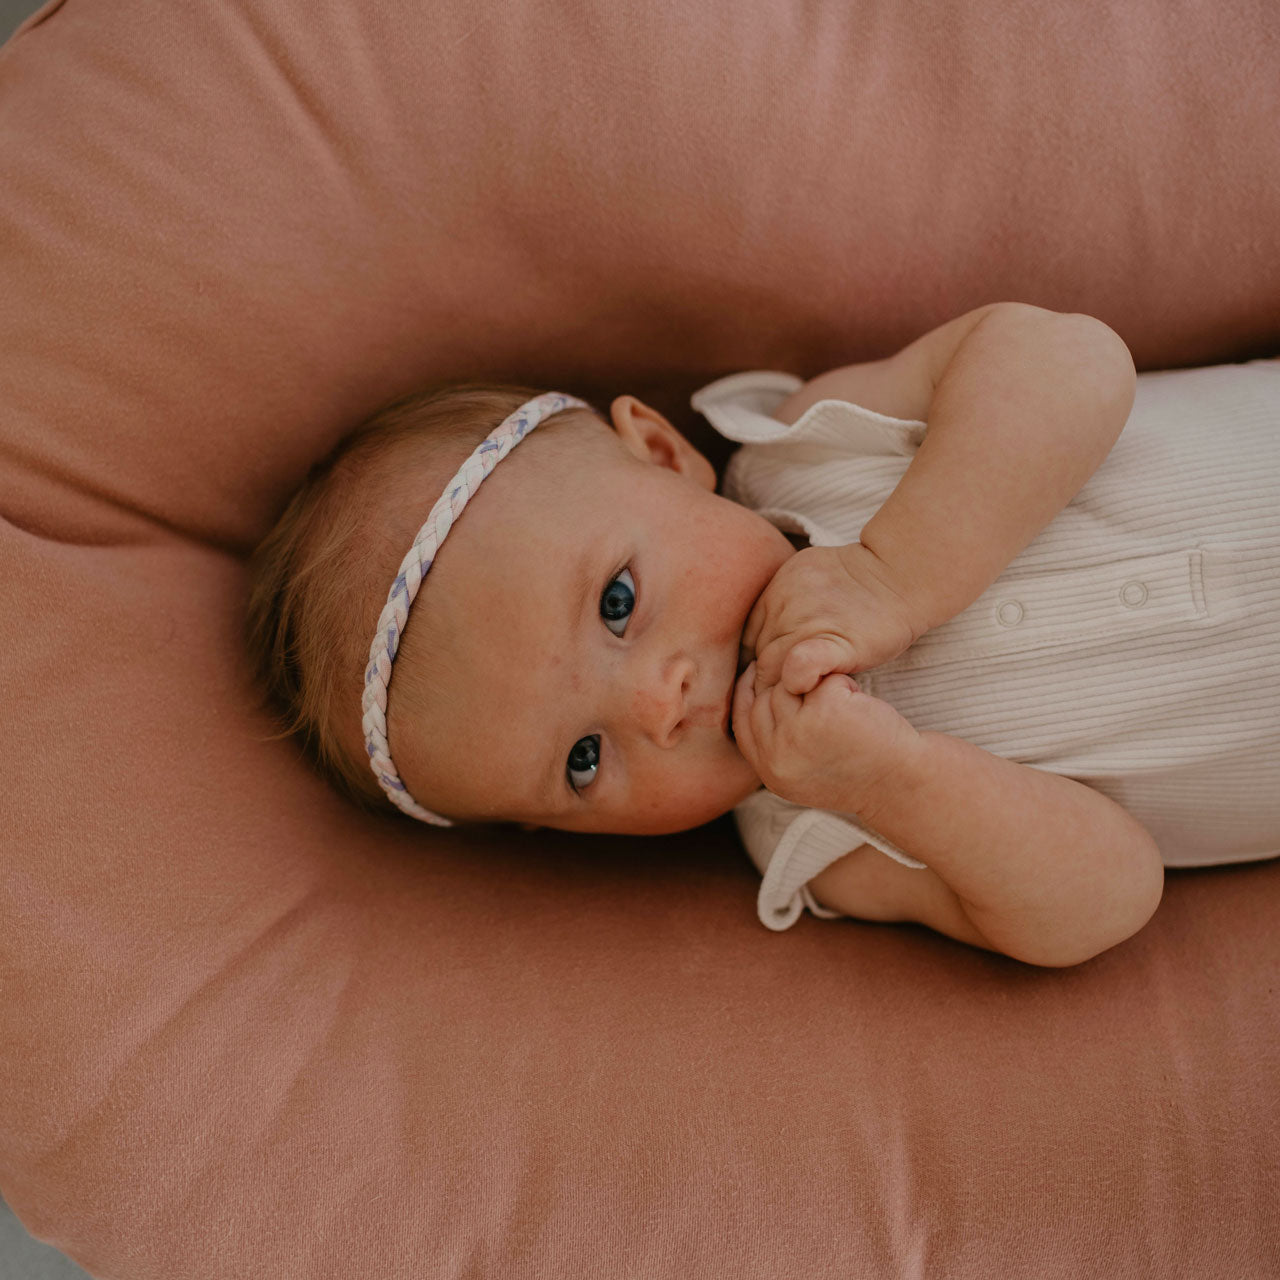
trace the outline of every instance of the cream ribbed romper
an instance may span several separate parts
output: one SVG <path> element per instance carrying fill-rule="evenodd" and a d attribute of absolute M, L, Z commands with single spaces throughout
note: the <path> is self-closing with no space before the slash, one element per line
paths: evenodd
<path fill-rule="evenodd" d="M 1081 491 L 967 610 L 923 636 L 897 659 L 856 676 L 862 689 L 892 705 L 918 729 L 953 734 L 1000 756 L 1087 783 L 1124 806 L 1151 831 L 1167 865 L 1205 865 L 1280 855 L 1280 360 L 1139 374 L 1133 409 L 1115 446 Z M 787 532 L 804 534 L 816 546 L 852 543 L 892 491 L 927 432 L 926 423 L 888 417 L 840 400 L 821 400 L 789 427 L 769 415 L 803 380 L 782 372 L 751 371 L 720 379 L 695 392 L 691 403 L 721 434 L 742 445 L 728 463 L 723 492 Z M 805 885 L 813 876 L 863 842 L 910 866 L 924 866 L 850 817 L 794 805 L 762 788 L 734 809 L 738 830 L 763 879 L 757 905 L 761 921 L 772 929 L 789 928 L 806 906 L 818 916 L 839 915 L 818 905 Z"/>

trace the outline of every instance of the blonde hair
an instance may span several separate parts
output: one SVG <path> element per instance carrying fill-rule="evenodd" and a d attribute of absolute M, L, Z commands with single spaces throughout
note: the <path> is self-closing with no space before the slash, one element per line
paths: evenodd
<path fill-rule="evenodd" d="M 297 735 L 312 762 L 351 799 L 369 810 L 391 809 L 370 768 L 359 727 L 362 686 L 370 640 L 397 564 L 445 484 L 473 449 L 510 414 L 543 391 L 519 385 L 473 382 L 439 387 L 400 398 L 375 414 L 313 467 L 251 559 L 246 636 L 255 671 L 279 730 L 267 740 Z M 567 419 L 575 410 L 565 410 L 555 420 Z"/>

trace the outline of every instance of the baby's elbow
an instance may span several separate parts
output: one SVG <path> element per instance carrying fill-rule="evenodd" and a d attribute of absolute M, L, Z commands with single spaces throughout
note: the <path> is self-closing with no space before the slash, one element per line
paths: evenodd
<path fill-rule="evenodd" d="M 1099 408 L 1108 421 L 1115 422 L 1117 434 L 1128 418 L 1133 405 L 1137 382 L 1136 368 L 1128 346 L 1115 330 L 1096 317 L 1080 313 L 1068 313 L 1057 318 L 1070 334 L 1066 339 L 1081 356 L 1082 368 L 1087 371 L 1088 382 L 1098 396 Z"/>
<path fill-rule="evenodd" d="M 1164 883 L 1164 866 L 1155 842 L 1149 837 L 1126 865 L 1123 876 L 1098 900 L 1094 900 L 1073 927 L 1057 931 L 1045 931 L 1025 941 L 1015 958 L 1044 967 L 1068 967 L 1083 963 L 1137 934 L 1152 918 L 1162 898 Z"/>

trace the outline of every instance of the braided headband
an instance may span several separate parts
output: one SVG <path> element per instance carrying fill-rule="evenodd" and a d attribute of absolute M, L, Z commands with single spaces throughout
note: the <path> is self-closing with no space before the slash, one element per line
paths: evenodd
<path fill-rule="evenodd" d="M 415 801 L 400 778 L 392 760 L 387 739 L 386 708 L 392 669 L 412 604 L 448 532 L 472 496 L 501 460 L 545 419 L 569 407 L 591 408 L 585 401 L 561 393 L 549 392 L 530 400 L 513 412 L 471 453 L 435 503 L 400 566 L 377 624 L 365 674 L 362 723 L 371 767 L 381 787 L 395 805 L 410 816 L 438 826 L 451 826 L 451 821 L 428 810 Z"/>

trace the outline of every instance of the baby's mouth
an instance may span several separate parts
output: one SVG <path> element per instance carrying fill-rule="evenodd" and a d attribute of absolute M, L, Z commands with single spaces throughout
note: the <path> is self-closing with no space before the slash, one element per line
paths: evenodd
<path fill-rule="evenodd" d="M 742 674 L 753 659 L 749 654 L 744 658 L 741 654 L 736 668 L 729 679 L 726 699 L 726 708 L 724 726 L 724 731 L 729 740 L 736 745 L 736 736 L 733 724 L 733 707 L 738 684 Z"/>
<path fill-rule="evenodd" d="M 733 675 L 729 681 L 724 704 L 721 728 L 723 733 L 732 741 L 736 741 L 733 731 L 732 722 L 732 710 L 737 681 L 737 676 Z"/>

